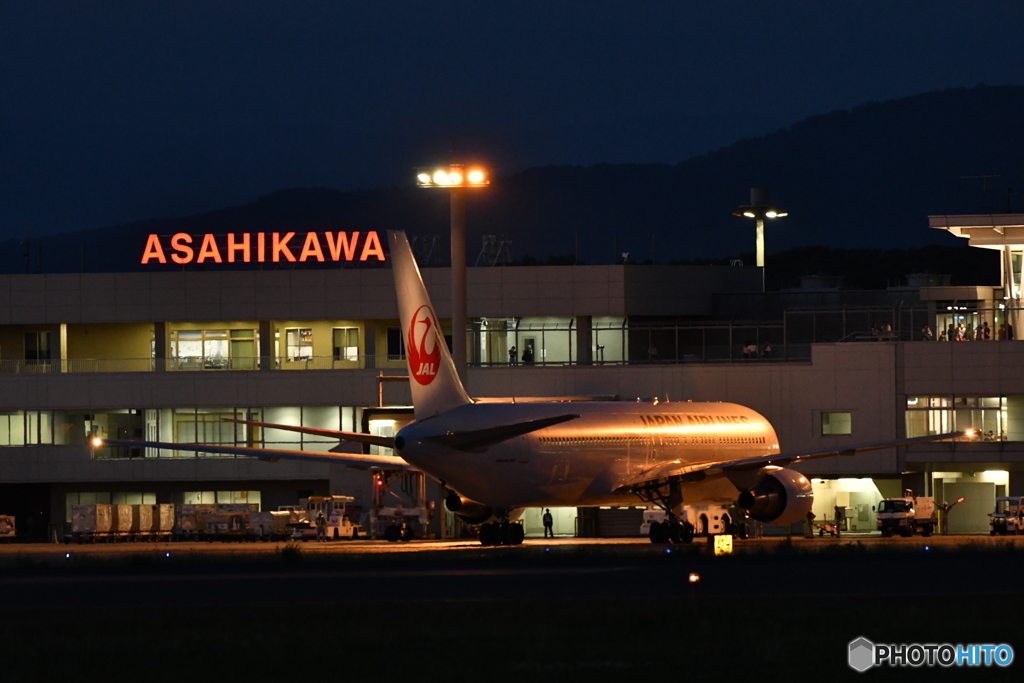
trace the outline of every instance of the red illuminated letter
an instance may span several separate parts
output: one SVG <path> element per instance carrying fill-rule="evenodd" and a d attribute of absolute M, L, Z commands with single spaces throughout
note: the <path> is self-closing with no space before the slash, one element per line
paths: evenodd
<path fill-rule="evenodd" d="M 250 233 L 243 233 L 243 239 L 241 243 L 235 242 L 235 233 L 229 233 L 227 243 L 228 263 L 235 263 L 235 251 L 242 251 L 242 262 L 249 263 L 251 259 L 250 246 Z"/>
<path fill-rule="evenodd" d="M 201 264 L 208 258 L 212 259 L 215 263 L 222 263 L 223 261 L 213 234 L 205 234 L 196 262 Z"/>
<path fill-rule="evenodd" d="M 172 253 L 171 258 L 175 263 L 182 264 L 188 264 L 193 260 L 194 250 L 188 245 L 192 243 L 192 237 L 184 233 L 178 233 L 171 237 L 171 248 L 184 255 L 180 256 L 176 253 Z"/>
<path fill-rule="evenodd" d="M 367 235 L 359 261 L 366 261 L 370 255 L 376 255 L 379 261 L 385 261 L 384 253 L 376 231 L 369 231 Z"/>
<path fill-rule="evenodd" d="M 297 261 L 287 244 L 296 233 L 292 232 L 285 233 L 284 239 L 280 239 L 280 233 L 274 232 L 272 235 L 272 261 L 276 263 L 280 262 L 282 254 L 289 263 Z"/>
<path fill-rule="evenodd" d="M 257 261 L 260 263 L 264 263 L 266 259 L 265 256 L 265 233 L 257 233 Z"/>
<path fill-rule="evenodd" d="M 151 258 L 156 260 L 163 265 L 167 262 L 164 252 L 160 243 L 158 235 L 154 234 L 150 234 L 143 254 L 141 264 L 147 264 Z"/>
<path fill-rule="evenodd" d="M 326 232 L 325 235 L 331 256 L 333 261 L 339 261 L 343 250 L 346 261 L 352 261 L 354 257 L 358 238 L 360 233 L 357 231 L 352 233 L 351 241 L 348 238 L 348 233 L 344 232 L 337 233 L 336 240 L 331 232 Z"/>
<path fill-rule="evenodd" d="M 305 262 L 310 257 L 314 257 L 320 262 L 324 262 L 325 260 L 318 238 L 317 233 L 313 232 L 309 232 L 306 237 L 303 248 L 298 261 Z"/>

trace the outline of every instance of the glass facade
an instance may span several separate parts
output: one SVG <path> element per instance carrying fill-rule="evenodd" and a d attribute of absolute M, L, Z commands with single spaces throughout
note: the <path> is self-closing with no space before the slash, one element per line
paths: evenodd
<path fill-rule="evenodd" d="M 306 407 L 277 407 L 122 409 L 87 414 L 71 412 L 62 414 L 67 421 L 66 430 L 75 434 L 71 443 L 85 444 L 90 437 L 143 440 L 176 443 L 223 445 L 246 447 L 265 447 L 296 450 L 325 451 L 338 445 L 337 439 L 246 425 L 226 420 L 263 421 L 286 425 L 312 427 L 329 430 L 355 430 L 360 409 L 349 406 L 310 406 Z M 94 459 L 157 458 L 233 458 L 233 455 L 136 447 L 106 447 L 92 450 Z"/>
<path fill-rule="evenodd" d="M 1024 396 L 913 396 L 907 398 L 906 421 L 906 435 L 911 438 L 972 429 L 978 433 L 971 440 L 990 441 L 1024 441 L 1024 429 L 1018 427 L 1024 420 Z"/>
<path fill-rule="evenodd" d="M 518 364 L 555 365 L 573 364 L 579 362 L 578 334 L 579 330 L 576 317 L 557 317 L 482 318 L 472 323 L 469 351 L 471 363 L 482 366 Z M 628 326 L 625 318 L 620 316 L 594 316 L 591 320 L 591 358 L 594 363 L 623 363 L 628 361 Z"/>
<path fill-rule="evenodd" d="M 0 446 L 20 446 L 54 444 L 53 411 L 0 411 Z"/>
<path fill-rule="evenodd" d="M 397 320 L 381 319 L 348 320 L 306 319 L 270 321 L 225 321 L 201 323 L 108 323 L 55 325 L 60 334 L 35 329 L 27 325 L 0 326 L 0 373 L 44 373 L 260 370 L 404 369 L 405 339 Z M 621 316 L 565 316 L 481 317 L 469 321 L 466 334 L 469 365 L 484 367 L 526 364 L 563 366 L 581 363 L 610 364 L 673 363 L 766 360 L 779 361 L 810 360 L 809 342 L 841 342 L 840 331 L 852 325 L 853 312 L 844 312 L 843 326 L 825 317 L 829 312 L 812 312 L 815 318 L 789 320 L 790 314 L 811 315 L 801 311 L 787 311 L 787 323 L 742 323 L 729 320 L 696 322 Z M 1000 338 L 1001 316 L 989 316 L 992 339 Z M 919 328 L 927 317 L 904 324 L 905 331 Z M 446 341 L 450 342 L 450 321 L 442 320 Z M 589 351 L 580 348 L 580 335 L 589 339 Z M 261 341 L 260 329 L 270 338 Z"/>

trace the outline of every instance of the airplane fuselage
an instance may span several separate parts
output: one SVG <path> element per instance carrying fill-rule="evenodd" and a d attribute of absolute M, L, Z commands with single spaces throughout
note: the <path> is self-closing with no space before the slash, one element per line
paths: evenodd
<path fill-rule="evenodd" d="M 399 455 L 465 497 L 499 508 L 546 506 L 636 505 L 638 498 L 620 484 L 667 461 L 698 462 L 720 461 L 779 453 L 777 434 L 767 419 L 749 408 L 730 403 L 580 402 L 551 403 L 489 403 L 465 405 L 407 425 L 398 433 Z M 504 441 L 476 452 L 468 452 L 431 442 L 429 437 L 454 432 L 470 432 L 488 427 L 575 413 L 579 418 Z M 685 499 L 693 504 L 734 502 L 738 491 L 727 479 L 720 477 L 685 485 Z"/>

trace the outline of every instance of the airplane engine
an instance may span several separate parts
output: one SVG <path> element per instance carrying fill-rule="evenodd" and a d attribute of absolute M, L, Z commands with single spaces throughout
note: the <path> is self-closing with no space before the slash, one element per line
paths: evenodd
<path fill-rule="evenodd" d="M 811 509 L 813 502 L 812 486 L 810 480 L 798 471 L 771 466 L 762 469 L 760 479 L 752 489 L 741 492 L 738 501 L 739 506 L 747 511 L 750 517 L 758 521 L 785 524 L 801 521 Z"/>
<path fill-rule="evenodd" d="M 462 496 L 454 491 L 450 491 L 445 500 L 445 507 L 450 511 L 454 512 L 464 519 L 468 524 L 480 524 L 485 522 L 493 516 L 493 512 L 492 508 Z"/>

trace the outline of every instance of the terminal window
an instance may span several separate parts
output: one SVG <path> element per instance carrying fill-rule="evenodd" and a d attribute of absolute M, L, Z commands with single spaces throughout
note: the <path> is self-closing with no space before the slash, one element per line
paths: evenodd
<path fill-rule="evenodd" d="M 135 505 L 142 504 L 153 505 L 157 504 L 157 497 L 155 492 L 68 492 L 66 496 L 66 523 L 72 523 L 73 505 L 102 504 L 128 504 Z"/>
<path fill-rule="evenodd" d="M 290 361 L 301 361 L 312 358 L 313 354 L 313 330 L 310 328 L 288 328 L 286 331 L 286 358 Z"/>
<path fill-rule="evenodd" d="M 387 354 L 388 360 L 395 361 L 405 360 L 405 352 L 403 336 L 399 327 L 388 327 L 386 336 Z"/>
<path fill-rule="evenodd" d="M 261 505 L 261 491 L 185 491 L 182 498 L 183 504 L 189 505 L 210 504 L 250 504 Z"/>
<path fill-rule="evenodd" d="M 25 358 L 28 364 L 45 364 L 51 362 L 50 333 L 46 331 L 39 332 L 30 332 L 25 334 Z"/>
<path fill-rule="evenodd" d="M 52 411 L 5 411 L 0 413 L 0 446 L 19 446 L 49 444 L 53 444 Z"/>
<path fill-rule="evenodd" d="M 358 339 L 358 328 L 352 327 L 347 328 L 335 328 L 333 331 L 333 356 L 334 360 L 343 361 L 357 361 L 359 356 Z"/>
<path fill-rule="evenodd" d="M 173 370 L 187 370 L 256 369 L 256 358 L 257 336 L 254 329 L 172 330 L 170 334 L 170 352 Z"/>
<path fill-rule="evenodd" d="M 849 412 L 821 412 L 821 435 L 850 435 L 852 432 L 852 414 Z"/>

